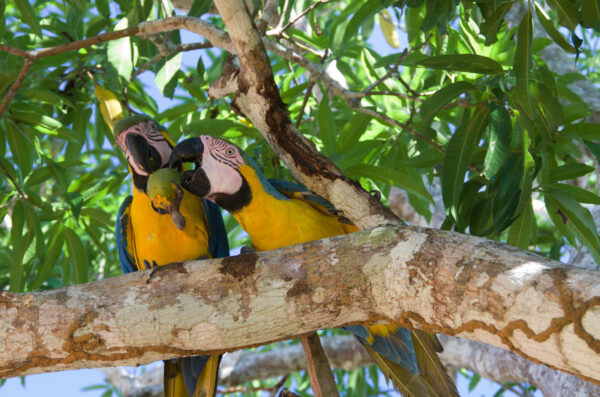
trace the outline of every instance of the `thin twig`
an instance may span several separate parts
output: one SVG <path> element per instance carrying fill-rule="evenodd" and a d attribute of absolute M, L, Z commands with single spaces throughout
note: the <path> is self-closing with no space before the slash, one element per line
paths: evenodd
<path fill-rule="evenodd" d="M 297 17 L 290 21 L 280 29 L 278 30 L 277 35 L 279 38 L 283 33 L 284 31 L 294 24 L 303 17 L 309 12 L 314 9 L 318 6 L 329 2 L 329 0 L 321 0 L 314 3 L 297 16 Z"/>
<path fill-rule="evenodd" d="M 272 388 L 270 397 L 275 397 L 275 394 L 276 396 L 278 390 L 282 387 L 288 378 L 290 374 L 283 375 L 276 385 Z"/>
<path fill-rule="evenodd" d="M 301 107 L 299 113 L 299 114 L 296 120 L 296 128 L 299 128 L 299 126 L 301 122 L 308 100 L 310 97 L 311 93 L 316 81 L 315 80 L 311 78 L 311 80 L 308 86 L 307 85 L 307 90 Z M 321 59 L 320 64 L 323 65 L 328 55 L 328 49 L 326 49 L 325 53 Z"/>
<path fill-rule="evenodd" d="M 22 199 L 26 200 L 28 199 L 28 195 L 22 191 L 12 176 L 4 166 L 2 162 L 0 162 L 0 168 L 4 171 L 2 172 L 6 175 L 13 185 Z"/>
<path fill-rule="evenodd" d="M 26 59 L 31 58 L 31 54 L 27 51 L 26 51 L 16 48 L 4 45 L 5 44 L 0 44 L 0 50 L 1 50 L 8 53 L 22 57 Z"/>
<path fill-rule="evenodd" d="M 441 153 L 445 153 L 445 151 L 438 143 L 431 140 L 427 138 L 422 135 L 417 131 L 408 125 L 400 122 L 388 116 L 378 112 L 371 109 L 365 108 L 359 105 L 352 104 L 352 101 L 347 104 L 353 109 L 363 113 L 371 116 L 387 123 L 395 126 L 407 131 L 416 137 L 420 139 L 433 147 Z"/>
<path fill-rule="evenodd" d="M 33 60 L 30 58 L 26 58 L 23 66 L 19 74 L 14 82 L 11 86 L 9 91 L 5 97 L 0 107 L 0 117 L 3 115 L 7 108 L 9 103 L 21 85 L 28 71 L 32 64 Z"/>
<path fill-rule="evenodd" d="M 279 4 L 279 0 L 267 0 L 262 12 L 261 16 L 257 24 L 257 29 L 260 35 L 262 36 L 265 34 L 266 30 L 277 10 Z"/>
<path fill-rule="evenodd" d="M 184 52 L 189 51 L 200 49 L 212 48 L 214 46 L 209 42 L 205 42 L 201 43 L 182 44 L 170 49 L 163 54 L 159 53 L 153 57 L 135 71 L 131 76 L 130 81 L 134 81 L 140 74 L 146 71 L 155 64 L 161 60 L 176 54 L 180 52 Z"/>
<path fill-rule="evenodd" d="M 403 60 L 407 57 L 409 53 L 407 49 L 405 49 L 398 59 L 397 61 L 390 69 L 386 74 L 378 79 L 362 91 L 366 93 L 370 91 L 387 79 L 398 70 L 398 68 Z"/>
<path fill-rule="evenodd" d="M 235 387 L 231 387 L 221 390 L 217 390 L 218 395 L 219 394 L 223 394 L 244 393 L 248 393 L 262 391 L 271 391 L 273 387 L 251 387 L 237 386 L 233 386 Z"/>

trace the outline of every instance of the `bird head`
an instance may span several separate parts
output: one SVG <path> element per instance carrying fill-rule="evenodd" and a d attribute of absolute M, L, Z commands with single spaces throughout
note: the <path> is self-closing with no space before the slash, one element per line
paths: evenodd
<path fill-rule="evenodd" d="M 249 202 L 251 195 L 248 184 L 241 171 L 246 165 L 256 169 L 254 165 L 244 152 L 230 142 L 210 136 L 204 135 L 199 137 L 189 138 L 179 143 L 172 151 L 169 162 L 170 167 L 181 167 L 183 163 L 191 163 L 195 164 L 195 169 L 186 171 L 182 174 L 182 186 L 187 190 L 196 195 L 213 201 L 231 212 L 243 207 Z"/>
<path fill-rule="evenodd" d="M 176 227 L 182 231 L 185 227 L 185 219 L 180 212 L 180 207 L 183 196 L 183 191 L 181 185 L 181 177 L 178 171 L 172 168 L 162 168 L 150 174 L 147 185 L 146 194 L 150 199 L 153 209 L 160 214 L 170 214 L 173 221 Z"/>
<path fill-rule="evenodd" d="M 114 132 L 117 145 L 125 154 L 128 162 L 131 168 L 132 173 L 142 176 L 147 177 L 153 172 L 167 165 L 171 151 L 174 145 L 165 128 L 160 125 L 148 116 L 141 115 L 137 115 L 120 120 L 115 126 Z"/>

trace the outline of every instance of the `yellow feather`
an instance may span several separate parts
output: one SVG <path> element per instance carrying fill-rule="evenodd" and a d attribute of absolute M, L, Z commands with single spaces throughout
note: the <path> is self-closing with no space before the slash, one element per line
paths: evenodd
<path fill-rule="evenodd" d="M 123 118 L 123 108 L 120 102 L 116 97 L 113 92 L 104 88 L 97 84 L 96 83 L 94 89 L 96 97 L 99 102 L 100 111 L 104 120 L 109 127 L 111 131 L 113 130 L 115 125 L 119 120 Z"/>
<path fill-rule="evenodd" d="M 159 215 L 152 207 L 151 202 L 147 195 L 134 188 L 133 199 L 130 210 L 131 218 L 131 224 L 135 226 L 132 231 L 134 243 L 134 258 L 139 269 L 144 269 L 144 261 L 148 261 L 152 265 L 153 261 L 159 266 L 175 262 L 195 259 L 203 257 L 210 257 L 208 242 L 208 232 L 203 208 L 200 199 L 185 191 L 180 208 L 180 212 L 186 220 L 185 230 L 179 230 L 173 222 L 170 215 Z"/>
<path fill-rule="evenodd" d="M 265 191 L 254 169 L 247 165 L 242 165 L 239 170 L 249 185 L 252 192 L 252 199 L 248 205 L 241 210 L 232 214 L 251 238 L 254 248 L 258 251 L 264 251 L 338 235 L 345 234 L 344 224 L 340 223 L 336 216 L 318 212 L 310 203 L 298 198 L 291 198 L 287 200 L 279 200 Z"/>
<path fill-rule="evenodd" d="M 432 342 L 432 335 L 441 349 L 439 342 L 435 336 L 420 330 L 414 329 L 411 333 L 420 372 L 422 377 L 428 380 L 429 384 L 433 387 L 440 396 L 447 397 L 458 397 L 458 393 L 455 384 L 446 373 L 436 352 L 436 346 Z"/>
<path fill-rule="evenodd" d="M 165 397 L 190 397 L 186 387 L 181 369 L 181 364 L 179 361 L 165 360 L 164 363 L 165 366 L 164 371 L 164 393 Z"/>
<path fill-rule="evenodd" d="M 204 368 L 200 376 L 199 376 L 194 395 L 193 397 L 216 397 L 216 390 L 218 371 L 219 355 L 211 355 L 206 363 Z"/>
<path fill-rule="evenodd" d="M 368 346 L 363 345 L 374 360 L 384 375 L 385 375 L 387 380 L 391 379 L 395 388 L 406 397 L 439 397 L 435 390 L 421 377 L 412 373 L 404 368 L 380 355 Z"/>
<path fill-rule="evenodd" d="M 391 47 L 395 48 L 399 48 L 400 44 L 398 35 L 392 22 L 391 14 L 385 9 L 378 14 L 378 20 L 383 34 L 386 40 Z"/>

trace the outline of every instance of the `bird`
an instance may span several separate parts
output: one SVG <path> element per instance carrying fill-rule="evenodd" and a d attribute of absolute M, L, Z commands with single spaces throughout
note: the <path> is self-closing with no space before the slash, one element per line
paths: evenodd
<path fill-rule="evenodd" d="M 177 172 L 167 167 L 174 144 L 166 129 L 147 115 L 137 115 L 119 120 L 114 126 L 116 146 L 124 152 L 132 179 L 132 195 L 127 197 L 120 206 L 116 224 L 116 235 L 119 260 L 124 274 L 182 261 L 229 256 L 229 250 L 226 232 L 220 209 L 216 204 L 191 194 L 179 186 L 177 178 L 173 179 L 173 171 L 178 176 Z M 218 367 L 221 355 L 215 354 L 165 360 L 164 385 L 166 397 L 212 397 L 216 395 Z M 176 194 L 167 197 L 160 195 L 172 188 Z"/>
<path fill-rule="evenodd" d="M 267 180 L 251 157 L 232 143 L 219 138 L 205 135 L 184 140 L 172 150 L 169 166 L 178 168 L 184 163 L 194 163 L 195 169 L 185 171 L 182 175 L 182 186 L 195 195 L 209 199 L 228 211 L 248 234 L 254 248 L 258 251 L 270 250 L 304 242 L 353 232 L 359 229 L 348 220 L 339 216 L 330 203 L 322 197 L 293 182 L 277 180 Z M 417 330 L 410 330 L 389 324 L 378 324 L 369 326 L 353 325 L 344 328 L 356 336 L 386 376 L 404 396 L 458 396 L 454 383 L 446 373 L 437 354 L 443 349 L 436 336 Z"/>

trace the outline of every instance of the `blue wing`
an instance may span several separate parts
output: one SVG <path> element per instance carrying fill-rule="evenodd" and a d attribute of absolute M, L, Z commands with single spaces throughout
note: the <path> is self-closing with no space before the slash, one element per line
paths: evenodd
<path fill-rule="evenodd" d="M 401 365 L 415 375 L 420 373 L 416 358 L 415 348 L 412 339 L 411 332 L 407 329 L 399 327 L 395 333 L 384 337 L 372 334 L 367 327 L 359 325 L 351 325 L 351 326 L 342 327 L 356 336 L 362 344 L 370 347 L 376 352 L 389 360 Z M 368 339 L 373 341 L 371 344 Z"/>
<path fill-rule="evenodd" d="M 119 260 L 123 273 L 126 274 L 137 270 L 137 265 L 136 267 L 135 262 L 131 257 L 129 249 L 130 241 L 128 241 L 128 232 L 131 232 L 130 217 L 130 208 L 133 197 L 129 195 L 122 203 L 118 212 L 116 223 L 116 240 Z"/>
<path fill-rule="evenodd" d="M 229 250 L 227 235 L 221 211 L 218 205 L 207 199 L 202 199 L 202 202 L 206 216 L 209 233 L 209 250 L 213 258 L 218 258 L 225 257 L 230 255 Z"/>
<path fill-rule="evenodd" d="M 307 189 L 302 185 L 289 181 L 277 179 L 268 179 L 268 182 L 280 193 L 288 197 L 296 197 L 301 198 L 313 205 L 318 205 L 325 211 L 330 211 L 334 210 L 334 206 L 324 198 Z"/>

